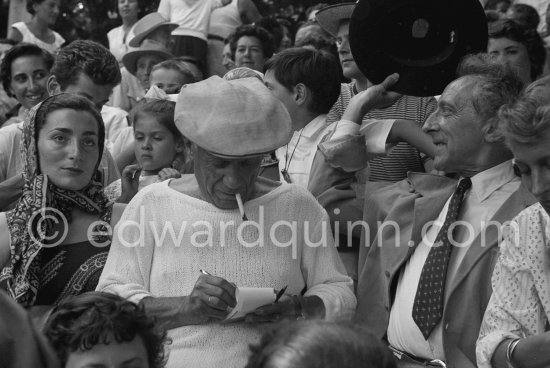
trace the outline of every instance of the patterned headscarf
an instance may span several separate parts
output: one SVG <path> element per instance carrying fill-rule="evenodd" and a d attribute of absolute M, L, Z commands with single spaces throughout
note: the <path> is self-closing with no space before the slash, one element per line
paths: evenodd
<path fill-rule="evenodd" d="M 24 179 L 23 193 L 15 209 L 6 213 L 11 242 L 10 249 L 10 263 L 0 272 L 0 287 L 6 290 L 10 296 L 23 306 L 33 306 L 40 285 L 39 274 L 40 264 L 39 260 L 40 250 L 48 245 L 47 239 L 52 235 L 53 222 L 62 220 L 61 215 L 70 223 L 72 208 L 78 208 L 85 212 L 97 215 L 106 223 L 110 222 L 112 208 L 103 192 L 102 182 L 94 175 L 86 187 L 78 191 L 67 190 L 55 186 L 40 170 L 38 162 L 39 157 L 37 148 L 38 134 L 36 123 L 37 116 L 45 115 L 41 108 L 51 102 L 57 102 L 63 105 L 63 100 L 72 99 L 83 99 L 88 103 L 83 97 L 65 94 L 50 97 L 30 110 L 25 119 L 23 126 L 23 134 L 21 140 L 21 153 L 24 165 L 23 175 Z M 103 122 L 98 120 L 98 141 L 99 155 L 95 170 L 96 174 L 103 152 L 105 132 Z M 108 239 L 102 235 L 94 239 L 100 243 Z M 98 226 L 95 231 L 106 231 L 104 227 Z M 95 117 L 101 119 L 98 112 Z"/>

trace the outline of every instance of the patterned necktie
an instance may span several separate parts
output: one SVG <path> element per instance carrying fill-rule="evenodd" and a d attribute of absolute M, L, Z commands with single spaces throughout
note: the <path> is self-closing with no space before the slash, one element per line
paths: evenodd
<path fill-rule="evenodd" d="M 464 196 L 464 194 L 472 185 L 470 178 L 464 178 L 459 183 L 451 199 L 443 226 L 442 226 L 430 251 L 422 270 L 414 302 L 412 315 L 413 319 L 421 331 L 425 339 L 427 340 L 432 331 L 442 317 L 443 308 L 444 292 L 448 265 L 452 250 L 452 245 L 450 241 L 448 232 L 449 228 L 457 219 Z"/>

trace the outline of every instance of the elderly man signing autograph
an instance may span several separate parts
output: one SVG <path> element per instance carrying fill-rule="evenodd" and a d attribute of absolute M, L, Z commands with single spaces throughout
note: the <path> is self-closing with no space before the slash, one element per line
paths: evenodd
<path fill-rule="evenodd" d="M 176 123 L 180 132 L 195 144 L 195 174 L 150 186 L 139 192 L 129 204 L 113 234 L 113 244 L 97 289 L 119 294 L 143 306 L 169 329 L 173 342 L 167 367 L 244 367 L 248 353 L 248 345 L 258 340 L 268 322 L 286 318 L 318 317 L 333 318 L 352 313 L 356 304 L 351 280 L 346 274 L 335 250 L 327 213 L 306 190 L 294 185 L 283 185 L 257 176 L 264 154 L 288 143 L 291 135 L 290 117 L 284 107 L 259 80 L 252 78 L 228 81 L 213 77 L 205 81 L 188 85 L 180 92 L 176 108 Z M 237 304 L 236 287 L 270 287 L 280 290 L 287 285 L 286 294 L 278 303 L 266 305 L 249 314 L 243 322 L 221 323 Z"/>

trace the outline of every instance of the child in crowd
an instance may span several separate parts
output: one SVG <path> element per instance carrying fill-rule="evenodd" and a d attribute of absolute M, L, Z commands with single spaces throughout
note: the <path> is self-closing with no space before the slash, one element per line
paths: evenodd
<path fill-rule="evenodd" d="M 151 87 L 145 97 L 145 102 L 151 98 L 156 98 L 167 99 L 167 94 L 177 94 L 183 85 L 199 81 L 188 61 L 178 58 L 163 61 L 153 67 L 150 76 L 150 81 Z M 125 167 L 131 164 L 135 163 L 134 148 L 134 141 L 133 128 L 130 126 L 121 131 L 117 138 L 113 143 L 112 153 L 120 171 Z M 135 120 L 135 114 L 140 105 L 138 104 L 136 108 L 130 112 L 129 121 L 131 126 Z M 166 94 L 158 93 L 160 90 Z M 155 90 L 157 86 L 159 90 Z"/>
<path fill-rule="evenodd" d="M 181 172 L 189 172 L 191 168 L 189 147 L 185 139 L 176 128 L 174 121 L 175 102 L 164 100 L 153 100 L 136 107 L 133 126 L 134 140 L 133 147 L 134 157 L 137 163 L 131 167 L 131 176 L 140 175 L 138 191 L 148 185 L 172 178 L 177 178 L 181 176 Z M 104 190 L 110 200 L 116 200 L 121 194 L 121 179 L 114 182 Z"/>
<path fill-rule="evenodd" d="M 98 292 L 89 292 L 66 300 L 55 309 L 49 318 L 44 329 L 45 334 L 58 357 L 62 367 L 67 368 L 90 367 L 112 367 L 159 368 L 164 367 L 166 358 L 164 348 L 167 342 L 166 333 L 157 328 L 152 318 L 148 317 L 137 305 L 117 295 Z"/>
<path fill-rule="evenodd" d="M 167 94 L 177 94 L 183 85 L 197 82 L 195 77 L 184 61 L 174 59 L 169 60 L 157 64 L 153 67 L 149 78 L 151 86 L 156 86 L 162 90 Z"/>

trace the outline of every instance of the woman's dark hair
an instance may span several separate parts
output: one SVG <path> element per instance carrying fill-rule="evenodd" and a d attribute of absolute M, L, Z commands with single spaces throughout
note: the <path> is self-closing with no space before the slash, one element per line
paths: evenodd
<path fill-rule="evenodd" d="M 542 39 L 536 30 L 522 25 L 510 19 L 504 19 L 490 23 L 489 28 L 489 38 L 497 39 L 498 38 L 506 38 L 520 43 L 526 46 L 531 66 L 531 77 L 534 81 L 542 73 L 546 58 L 546 50 Z"/>
<path fill-rule="evenodd" d="M 245 36 L 251 37 L 255 37 L 259 39 L 262 45 L 263 52 L 266 59 L 270 58 L 273 54 L 275 49 L 273 38 L 268 31 L 261 27 L 253 24 L 251 25 L 243 25 L 237 28 L 235 32 L 231 37 L 230 45 L 232 54 L 235 55 L 237 44 L 239 39 Z"/>
<path fill-rule="evenodd" d="M 90 292 L 76 296 L 65 301 L 54 310 L 45 325 L 44 333 L 57 354 L 62 366 L 66 364 L 68 357 L 72 352 L 89 350 L 98 344 L 111 344 L 114 340 L 118 343 L 129 342 L 140 336 L 147 352 L 149 367 L 154 368 L 163 368 L 166 362 L 164 347 L 167 342 L 166 333 L 157 328 L 152 318 L 147 316 L 141 307 L 116 295 L 102 292 Z"/>
<path fill-rule="evenodd" d="M 361 326 L 348 324 L 314 320 L 285 323 L 268 332 L 263 335 L 259 344 L 251 347 L 251 355 L 245 368 L 358 368 L 395 368 L 396 364 L 388 348 L 368 332 Z"/>
<path fill-rule="evenodd" d="M 33 6 L 36 4 L 39 4 L 45 1 L 46 0 L 27 0 L 26 3 L 26 9 L 29 14 L 34 15 L 35 13 Z"/>
<path fill-rule="evenodd" d="M 510 6 L 507 12 L 509 18 L 529 28 L 536 30 L 540 22 L 540 17 L 535 8 L 529 5 L 525 4 L 517 3 Z"/>
<path fill-rule="evenodd" d="M 14 97 L 10 91 L 11 77 L 11 70 L 12 64 L 17 58 L 28 56 L 37 56 L 42 58 L 47 68 L 48 72 L 51 71 L 54 61 L 54 57 L 47 51 L 33 44 L 25 43 L 19 43 L 11 48 L 5 55 L 0 65 L 0 77 L 2 81 L 2 85 L 5 91 L 10 97 Z"/>
<path fill-rule="evenodd" d="M 72 109 L 78 111 L 83 111 L 88 112 L 93 116 L 97 123 L 98 129 L 98 141 L 99 155 L 96 167 L 100 163 L 104 148 L 105 134 L 105 129 L 103 120 L 97 108 L 89 99 L 75 94 L 63 93 L 49 97 L 41 103 L 36 112 L 35 121 L 35 142 L 38 144 L 39 133 L 43 126 L 45 125 L 48 115 L 54 111 L 62 109 Z M 37 153 L 38 151 L 38 147 L 36 147 Z"/>

